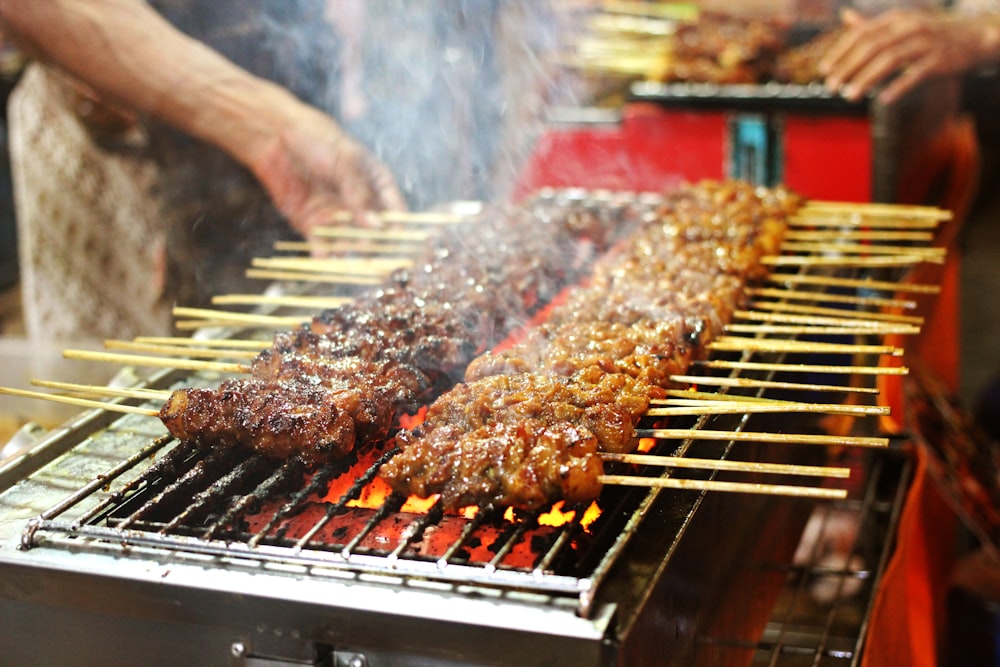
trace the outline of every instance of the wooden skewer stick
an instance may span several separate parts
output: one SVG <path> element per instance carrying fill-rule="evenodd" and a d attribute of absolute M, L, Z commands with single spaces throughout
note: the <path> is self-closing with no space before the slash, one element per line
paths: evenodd
<path fill-rule="evenodd" d="M 923 217 L 941 220 L 948 220 L 952 218 L 952 213 L 947 210 L 932 206 L 912 205 L 875 202 L 855 203 L 849 202 L 818 200 L 809 200 L 803 205 L 803 210 L 816 210 L 852 213 L 860 213 L 868 215 L 883 215 L 893 217 Z"/>
<path fill-rule="evenodd" d="M 697 429 L 636 429 L 635 437 L 677 440 L 710 440 L 724 442 L 754 442 L 784 444 L 798 444 L 832 446 L 854 446 L 872 448 L 885 448 L 889 446 L 889 438 L 854 436 L 842 436 L 815 434 L 793 434 L 766 432 L 728 431 L 720 431 Z"/>
<path fill-rule="evenodd" d="M 793 228 L 801 227 L 836 228 L 858 228 L 888 230 L 921 230 L 936 229 L 939 224 L 938 220 L 929 218 L 923 219 L 906 219 L 879 217 L 859 217 L 835 215 L 823 212 L 809 211 L 801 211 L 788 219 L 788 225 Z"/>
<path fill-rule="evenodd" d="M 918 231 L 875 230 L 860 229 L 821 231 L 790 229 L 784 233 L 783 238 L 788 240 L 815 241 L 841 241 L 845 239 L 852 240 L 933 242 L 934 238 L 933 232 Z"/>
<path fill-rule="evenodd" d="M 850 478 L 850 469 L 839 467 L 799 465 L 727 460 L 718 460 L 637 454 L 601 453 L 601 458 L 606 461 L 613 461 L 638 465 L 643 465 L 690 469 L 702 469 L 771 474 L 780 474 L 837 478 Z"/>
<path fill-rule="evenodd" d="M 735 402 L 728 404 L 724 401 L 695 402 L 684 406 L 656 407 L 647 409 L 645 415 L 654 417 L 671 416 L 740 414 L 763 413 L 797 413 L 855 415 L 889 415 L 889 408 L 881 406 L 864 406 L 837 404 L 814 404 L 810 403 L 790 404 L 779 404 L 748 402 Z"/>
<path fill-rule="evenodd" d="M 432 233 L 422 230 L 399 230 L 373 229 L 353 227 L 314 227 L 311 232 L 314 237 L 325 238 L 356 239 L 367 239 L 397 241 L 403 240 L 424 241 L 430 237 Z"/>
<path fill-rule="evenodd" d="M 694 385 L 717 386 L 744 388 L 770 388 L 800 391 L 844 392 L 878 394 L 879 390 L 875 387 L 857 387 L 845 385 L 828 385 L 824 384 L 758 380 L 740 377 L 726 377 L 683 375 L 674 375 L 669 378 L 674 382 L 689 383 Z"/>
<path fill-rule="evenodd" d="M 770 312 L 738 310 L 734 312 L 734 317 L 756 321 L 786 323 L 820 326 L 843 326 L 859 328 L 863 328 L 870 333 L 896 333 L 901 325 L 907 325 L 907 323 L 893 320 L 889 321 L 876 321 L 872 319 L 862 319 L 847 317 L 828 317 L 809 315 L 800 315 L 784 312 Z"/>
<path fill-rule="evenodd" d="M 324 242 L 316 240 L 314 241 L 278 241 L 273 244 L 276 251 L 295 252 L 311 252 L 315 251 L 327 253 L 393 255 L 419 253 L 424 246 L 419 242 L 403 243 L 386 243 L 375 241 L 344 241 Z"/>
<path fill-rule="evenodd" d="M 259 352 L 248 350 L 239 350 L 216 348 L 200 348 L 188 346 L 178 346 L 161 344 L 141 343 L 132 341 L 116 340 L 105 340 L 104 345 L 105 349 L 124 350 L 169 356 L 175 356 L 214 359 L 224 358 L 245 359 L 250 360 L 255 358 Z"/>
<path fill-rule="evenodd" d="M 155 416 L 159 414 L 157 410 L 101 401 L 92 400 L 62 395 L 3 387 L 0 387 L 0 394 L 46 400 L 81 407 L 103 409 L 111 411 L 149 416 Z"/>
<path fill-rule="evenodd" d="M 737 482 L 727 482 L 711 480 L 698 480 L 667 478 L 641 477 L 618 475 L 600 475 L 599 479 L 603 484 L 635 486 L 688 490 L 732 492 L 766 495 L 777 495 L 831 499 L 841 499 L 847 496 L 847 490 L 836 489 Z"/>
<path fill-rule="evenodd" d="M 132 366 L 141 366 L 162 367 L 196 371 L 212 371 L 222 373 L 248 373 L 250 368 L 241 364 L 217 362 L 188 359 L 169 358 L 115 353 L 97 351 L 68 349 L 63 351 L 64 358 L 70 359 L 117 363 Z"/>
<path fill-rule="evenodd" d="M 754 396 L 742 396 L 711 392 L 706 392 L 690 389 L 675 389 L 667 391 L 667 398 L 659 399 L 650 399 L 651 405 L 689 404 L 694 401 L 700 404 L 707 404 L 711 402 L 750 402 L 780 404 L 796 403 L 791 401 Z"/>
<path fill-rule="evenodd" d="M 52 381 L 33 379 L 31 385 L 71 392 L 78 394 L 96 396 L 133 398 L 144 400 L 155 400 L 166 401 L 170 396 L 172 392 L 164 390 L 156 390 L 144 388 L 120 388 Z"/>
<path fill-rule="evenodd" d="M 175 307 L 172 312 L 175 317 L 188 317 L 202 319 L 210 319 L 217 322 L 225 322 L 231 325 L 258 325 L 284 327 L 294 327 L 302 324 L 311 318 L 303 316 L 278 316 L 250 313 L 241 313 L 209 309 L 182 307 Z"/>
<path fill-rule="evenodd" d="M 939 257 L 928 257 L 917 254 L 895 256 L 823 256 L 809 255 L 805 256 L 783 255 L 770 255 L 761 257 L 761 264 L 771 266 L 804 266 L 847 267 L 900 267 L 918 264 L 923 262 L 938 263 L 943 263 L 944 259 Z"/>
<path fill-rule="evenodd" d="M 330 274 L 320 274 L 305 272 L 269 270 L 249 268 L 245 273 L 248 278 L 270 280 L 294 281 L 299 282 L 336 284 L 345 285 L 370 286 L 382 284 L 384 278 L 377 276 L 365 276 Z"/>
<path fill-rule="evenodd" d="M 859 279 L 807 274 L 772 273 L 767 278 L 768 282 L 779 284 L 807 284 L 837 287 L 850 287 L 866 290 L 872 290 L 929 294 L 937 294 L 942 289 L 937 285 L 919 284 L 904 282 L 883 281 L 867 279 Z"/>
<path fill-rule="evenodd" d="M 911 300 L 837 294 L 824 294 L 813 291 L 802 291 L 783 288 L 768 288 L 750 287 L 745 290 L 746 295 L 772 297 L 791 300 L 805 300 L 817 302 L 854 304 L 880 307 L 912 309 L 916 307 L 916 302 Z"/>
<path fill-rule="evenodd" d="M 871 335 L 872 333 L 885 334 L 916 335 L 920 329 L 911 325 L 888 326 L 879 329 L 875 333 L 870 327 L 860 326 L 827 326 L 752 324 L 731 323 L 725 326 L 725 331 L 732 333 L 762 333 L 812 335 L 822 336 L 831 335 Z"/>
<path fill-rule="evenodd" d="M 351 297 L 331 297 L 287 295 L 239 294 L 231 294 L 229 295 L 217 295 L 212 298 L 212 303 L 216 305 L 276 305 L 280 306 L 304 308 L 319 310 L 338 307 L 353 301 Z"/>
<path fill-rule="evenodd" d="M 225 339 L 201 339 L 189 337 L 135 337 L 135 342 L 140 343 L 159 344 L 181 346 L 206 347 L 221 347 L 238 349 L 259 350 L 266 349 L 272 345 L 272 341 Z"/>
<path fill-rule="evenodd" d="M 728 351 L 739 351 L 746 350 L 776 352 L 818 353 L 851 354 L 875 354 L 901 356 L 903 352 L 901 348 L 885 345 L 843 344 L 794 340 L 776 340 L 727 336 L 722 336 L 708 344 L 709 349 Z"/>
<path fill-rule="evenodd" d="M 945 248 L 931 246 L 925 247 L 872 244 L 853 244 L 832 242 L 828 243 L 817 243 L 802 241 L 784 241 L 781 246 L 782 252 L 811 252 L 843 256 L 856 254 L 876 256 L 881 255 L 911 255 L 925 257 L 929 261 L 943 260 L 947 252 Z"/>
<path fill-rule="evenodd" d="M 360 276 L 385 276 L 397 269 L 412 266 L 413 262 L 409 259 L 391 258 L 323 258 L 301 257 L 276 257 L 272 258 L 254 258 L 251 265 L 256 268 L 280 270 L 292 270 L 307 273 L 318 273 Z"/>
<path fill-rule="evenodd" d="M 697 360 L 692 363 L 705 367 L 720 369 L 730 369 L 817 373 L 882 375 L 908 375 L 908 368 L 904 367 L 878 366 L 854 366 L 764 363 L 716 360 Z"/>
<path fill-rule="evenodd" d="M 850 319 L 856 318 L 862 321 L 889 322 L 896 322 L 917 325 L 923 324 L 923 318 L 918 316 L 908 316 L 899 314 L 870 311 L 850 311 L 843 309 L 812 306 L 766 301 L 754 301 L 752 306 L 761 310 L 788 313 L 812 314 L 839 317 Z"/>
<path fill-rule="evenodd" d="M 236 326 L 233 321 L 221 319 L 200 319 L 198 320 L 176 320 L 174 323 L 174 328 L 179 331 L 195 331 L 210 328 L 224 328 Z M 273 330 L 286 328 L 285 325 L 262 323 L 247 323 L 237 325 L 241 328 L 266 329 Z"/>

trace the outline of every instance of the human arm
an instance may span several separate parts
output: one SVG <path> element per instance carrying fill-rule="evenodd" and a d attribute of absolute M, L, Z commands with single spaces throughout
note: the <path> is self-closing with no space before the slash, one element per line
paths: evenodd
<path fill-rule="evenodd" d="M 860 99 L 879 85 L 888 83 L 878 96 L 881 102 L 892 103 L 924 81 L 934 77 L 960 74 L 981 65 L 1000 61 L 1000 15 L 992 14 L 970 16 L 923 10 L 891 10 L 872 18 L 865 18 L 853 11 L 845 11 L 846 32 L 834 45 L 820 63 L 820 70 L 826 77 L 828 88 L 852 100 Z"/>
<path fill-rule="evenodd" d="M 0 0 L 0 25 L 28 54 L 57 66 L 113 102 L 154 117 L 182 131 L 221 148 L 256 176 L 293 227 L 306 234 L 312 226 L 329 220 L 333 210 L 348 209 L 360 218 L 367 210 L 406 207 L 389 170 L 349 137 L 331 117 L 297 99 L 281 86 L 250 74 L 207 46 L 181 33 L 141 0 Z"/>

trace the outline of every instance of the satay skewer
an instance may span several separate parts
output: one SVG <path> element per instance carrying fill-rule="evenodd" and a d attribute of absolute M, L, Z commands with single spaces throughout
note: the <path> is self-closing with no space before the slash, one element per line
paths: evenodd
<path fill-rule="evenodd" d="M 62 356 L 68 359 L 114 363 L 132 366 L 141 366 L 160 367 L 196 371 L 209 371 L 223 373 L 248 373 L 251 368 L 242 364 L 209 361 L 171 357 L 167 358 L 151 356 L 126 354 L 87 350 L 65 349 Z"/>
<path fill-rule="evenodd" d="M 920 332 L 919 326 L 903 325 L 882 327 L 874 332 L 871 327 L 861 326 L 820 326 L 800 325 L 732 323 L 725 326 L 724 330 L 729 333 L 780 334 L 814 335 L 818 336 L 839 335 L 857 335 L 886 334 L 914 335 Z"/>
<path fill-rule="evenodd" d="M 296 295 L 235 294 L 234 294 L 213 296 L 212 301 L 213 305 L 271 305 L 318 310 L 338 307 L 354 301 L 351 297 L 306 296 Z"/>
<path fill-rule="evenodd" d="M 806 255 L 770 255 L 761 257 L 761 264 L 768 266 L 816 266 L 846 268 L 873 267 L 900 267 L 909 266 L 925 262 L 934 263 L 944 263 L 944 257 L 926 256 L 915 253 L 910 254 L 894 256 L 887 255 L 877 256 L 844 255 L 830 256 Z"/>
<path fill-rule="evenodd" d="M 399 242 L 387 243 L 379 241 L 340 241 L 326 242 L 316 240 L 312 241 L 276 241 L 273 246 L 276 251 L 295 252 L 320 252 L 327 253 L 391 255 L 408 254 L 415 254 L 421 252 L 424 247 L 421 242 Z"/>
<path fill-rule="evenodd" d="M 762 380 L 740 377 L 727 377 L 684 375 L 670 375 L 671 381 L 681 383 L 689 383 L 693 385 L 716 386 L 753 389 L 760 388 L 786 389 L 798 391 L 842 392 L 876 394 L 880 391 L 876 387 L 788 382 L 784 381 Z"/>
<path fill-rule="evenodd" d="M 692 402 L 687 405 L 673 405 L 666 407 L 653 407 L 648 409 L 645 414 L 653 417 L 675 416 L 745 414 L 758 413 L 798 413 L 856 415 L 889 415 L 889 408 L 881 406 L 860 406 L 856 405 L 803 403 L 795 404 L 772 404 L 768 403 L 711 401 L 709 402 Z"/>
<path fill-rule="evenodd" d="M 633 464 L 674 468 L 777 474 L 838 478 L 850 478 L 850 468 L 825 466 L 816 466 L 728 460 L 719 460 L 653 455 L 645 454 L 611 453 L 600 453 L 602 460 Z"/>
<path fill-rule="evenodd" d="M 385 278 L 378 276 L 361 276 L 341 274 L 321 274 L 299 271 L 288 271 L 250 268 L 244 273 L 248 278 L 259 279 L 331 284 L 359 286 L 372 286 L 381 284 Z"/>
<path fill-rule="evenodd" d="M 279 327 L 294 327 L 302 324 L 310 318 L 306 316 L 278 316 L 253 313 L 244 313 L 200 308 L 180 307 L 175 307 L 172 312 L 175 317 L 189 317 L 199 319 L 210 319 L 216 322 L 225 322 L 231 325 L 247 324 L 252 325 L 263 325 Z"/>
<path fill-rule="evenodd" d="M 686 490 L 747 493 L 761 495 L 776 495 L 831 499 L 841 499 L 847 496 L 847 490 L 819 487 L 811 487 L 740 482 L 728 482 L 712 480 L 698 480 L 657 477 L 645 477 L 618 475 L 602 475 L 598 478 L 603 484 Z"/>
<path fill-rule="evenodd" d="M 143 343 L 134 341 L 114 340 L 104 340 L 104 348 L 114 350 L 124 350 L 169 356 L 189 357 L 213 359 L 226 358 L 253 360 L 260 351 L 217 348 L 200 348 L 192 346 L 178 346 L 166 344 Z"/>
<path fill-rule="evenodd" d="M 775 340 L 734 336 L 722 336 L 708 343 L 707 348 L 722 351 L 744 351 L 817 353 L 854 354 L 869 354 L 901 356 L 904 351 L 900 348 L 888 345 L 842 344 L 793 340 Z"/>
<path fill-rule="evenodd" d="M 911 300 L 838 294 L 821 294 L 814 291 L 804 291 L 787 288 L 780 288 L 751 287 L 746 289 L 745 293 L 751 296 L 762 296 L 779 298 L 789 300 L 804 300 L 827 303 L 842 303 L 856 305 L 911 309 L 916 307 L 916 302 Z"/>
<path fill-rule="evenodd" d="M 0 394 L 44 400 L 87 408 L 105 409 L 109 411 L 147 416 L 155 416 L 159 414 L 158 410 L 96 400 L 87 399 L 70 396 L 5 387 L 0 387 Z"/>
<path fill-rule="evenodd" d="M 841 317 L 863 321 L 884 322 L 894 322 L 918 325 L 923 324 L 923 318 L 918 316 L 909 316 L 900 314 L 869 311 L 849 311 L 842 309 L 767 301 L 756 301 L 752 302 L 753 307 L 762 310 L 787 313 L 798 313 L 814 315 Z"/>
<path fill-rule="evenodd" d="M 952 213 L 948 210 L 933 206 L 872 202 L 861 203 L 810 199 L 804 203 L 800 210 L 844 213 L 894 217 L 912 217 L 927 218 L 939 220 L 948 220 L 952 218 Z"/>
<path fill-rule="evenodd" d="M 908 231 L 859 229 L 819 231 L 814 230 L 792 229 L 784 232 L 784 239 L 795 241 L 835 241 L 839 242 L 844 240 L 861 241 L 891 241 L 930 242 L 934 241 L 934 233 L 925 231 Z"/>
<path fill-rule="evenodd" d="M 651 429 L 635 429 L 635 437 L 676 440 L 704 440 L 724 442 L 752 442 L 778 444 L 795 444 L 829 446 L 851 446 L 871 448 L 885 448 L 889 446 L 889 439 L 881 437 L 853 436 L 846 436 L 822 434 L 795 434 L 770 432 L 724 431 L 699 429 L 653 428 Z"/>
<path fill-rule="evenodd" d="M 252 266 L 256 268 L 299 271 L 306 273 L 315 273 L 338 274 L 357 276 L 386 276 L 396 269 L 412 267 L 413 259 L 403 258 L 324 258 L 302 257 L 275 257 L 265 258 L 260 257 L 252 259 Z"/>
<path fill-rule="evenodd" d="M 175 337 L 140 336 L 133 340 L 138 343 L 159 344 L 181 346 L 208 347 L 216 347 L 261 350 L 271 346 L 273 341 L 268 340 L 217 339 L 213 338 Z"/>
<path fill-rule="evenodd" d="M 98 396 L 128 398 L 165 401 L 170 397 L 171 392 L 166 390 L 158 390 L 134 387 L 124 388 L 112 387 L 33 379 L 31 384 L 35 386 L 64 391 L 84 396 Z"/>
<path fill-rule="evenodd" d="M 940 285 L 909 283 L 911 282 L 885 281 L 864 278 L 845 278 L 834 276 L 807 274 L 778 273 L 772 272 L 767 278 L 768 282 L 775 284 L 808 284 L 822 286 L 855 288 L 863 290 L 871 290 L 928 294 L 938 294 L 941 290 Z"/>
<path fill-rule="evenodd" d="M 708 368 L 790 372 L 843 374 L 890 375 L 908 375 L 908 368 L 900 366 L 863 366 L 802 364 L 769 363 L 716 360 L 695 360 L 693 364 Z"/>
<path fill-rule="evenodd" d="M 947 253 L 947 249 L 939 247 L 923 247 L 876 244 L 854 244 L 830 242 L 824 243 L 818 243 L 803 241 L 784 241 L 781 246 L 783 252 L 809 252 L 819 254 L 823 256 L 835 256 L 848 257 L 857 255 L 877 257 L 881 255 L 896 255 L 925 257 L 927 261 L 937 262 L 943 260 Z"/>
<path fill-rule="evenodd" d="M 919 328 L 915 324 L 893 320 L 878 321 L 873 319 L 863 319 L 859 317 L 851 317 L 849 312 L 841 311 L 843 316 L 834 317 L 826 316 L 797 314 L 785 312 L 771 312 L 744 310 L 737 310 L 734 314 L 734 318 L 755 321 L 778 323 L 810 325 L 818 327 L 828 326 L 860 328 L 871 334 L 886 333 L 900 333 L 904 330 L 911 333 L 919 333 Z"/>

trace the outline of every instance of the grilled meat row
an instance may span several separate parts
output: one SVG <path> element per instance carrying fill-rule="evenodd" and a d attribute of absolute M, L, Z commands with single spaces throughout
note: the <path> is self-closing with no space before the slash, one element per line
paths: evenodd
<path fill-rule="evenodd" d="M 467 369 L 466 380 L 430 405 L 424 423 L 395 437 L 402 451 L 385 464 L 379 473 L 397 492 L 422 496 L 440 494 L 446 507 L 488 503 L 533 509 L 561 499 L 576 503 L 592 500 L 601 492 L 601 452 L 628 452 L 636 448 L 635 426 L 653 399 L 665 396 L 672 375 L 682 373 L 721 331 L 740 302 L 746 282 L 762 275 L 761 255 L 778 252 L 787 215 L 796 207 L 796 198 L 781 190 L 764 190 L 728 183 L 704 183 L 679 191 L 666 200 L 659 211 L 657 223 L 645 226 L 623 247 L 600 260 L 588 285 L 574 289 L 564 303 L 553 308 L 548 320 L 518 344 L 502 352 L 480 356 Z"/>
<path fill-rule="evenodd" d="M 559 293 L 588 274 L 595 258 L 638 225 L 644 205 L 633 200 L 544 200 L 492 212 L 479 221 L 447 231 L 408 269 L 395 272 L 385 286 L 347 305 L 322 312 L 304 326 L 275 335 L 273 343 L 252 362 L 250 377 L 229 380 L 214 388 L 188 388 L 175 391 L 159 412 L 161 420 L 174 437 L 206 446 L 240 446 L 274 458 L 298 457 L 310 464 L 322 464 L 352 451 L 356 446 L 383 443 L 401 414 L 411 413 L 462 378 L 467 362 L 526 322 Z"/>

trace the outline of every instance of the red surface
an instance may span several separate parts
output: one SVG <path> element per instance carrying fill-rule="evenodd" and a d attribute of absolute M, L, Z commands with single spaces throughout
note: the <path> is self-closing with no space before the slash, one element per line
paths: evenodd
<path fill-rule="evenodd" d="M 820 115 L 790 115 L 785 118 L 783 132 L 784 158 L 783 184 L 810 198 L 860 202 L 871 201 L 874 159 L 871 125 L 869 118 L 848 117 L 824 114 Z"/>
<path fill-rule="evenodd" d="M 729 167 L 728 111 L 667 108 L 659 104 L 641 102 L 625 106 L 620 123 L 550 128 L 540 139 L 515 191 L 517 199 L 544 186 L 660 191 L 684 181 L 726 178 Z M 810 198 L 849 201 L 868 201 L 871 197 L 873 154 L 869 119 L 824 114 L 787 116 L 784 120 L 782 145 L 783 183 Z"/>
<path fill-rule="evenodd" d="M 671 110 L 649 103 L 637 103 L 627 106 L 623 113 L 622 128 L 626 148 L 634 167 L 635 187 L 639 189 L 662 190 L 665 186 L 682 180 L 695 181 L 708 178 L 717 179 L 726 177 L 727 121 L 725 112 L 684 110 Z"/>

